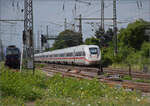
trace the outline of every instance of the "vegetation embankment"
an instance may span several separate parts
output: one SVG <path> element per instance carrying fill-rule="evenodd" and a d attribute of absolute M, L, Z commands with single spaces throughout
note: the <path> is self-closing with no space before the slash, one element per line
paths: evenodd
<path fill-rule="evenodd" d="M 56 75 L 53 77 L 46 77 L 46 75 L 40 71 L 36 71 L 35 75 L 32 75 L 32 73 L 24 70 L 22 73 L 11 70 L 3 66 L 4 67 L 0 67 L 0 79 L 1 83 L 0 87 L 1 95 L 1 100 L 0 105 L 5 106 L 13 105 L 16 106 L 26 105 L 26 103 L 30 102 L 34 102 L 34 106 L 58 106 L 62 105 L 69 106 L 88 106 L 86 105 L 93 106 L 142 106 L 149 106 L 150 104 L 150 103 L 147 97 L 142 97 L 140 93 L 128 91 L 122 88 L 111 88 L 104 84 L 96 80 L 79 80 L 74 78 L 62 77 L 60 75 Z"/>

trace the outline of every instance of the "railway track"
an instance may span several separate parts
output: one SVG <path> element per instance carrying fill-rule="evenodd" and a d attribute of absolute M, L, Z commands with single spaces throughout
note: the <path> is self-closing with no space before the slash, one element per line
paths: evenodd
<path fill-rule="evenodd" d="M 145 73 L 141 71 L 131 71 L 131 72 L 130 74 L 128 70 L 117 69 L 107 68 L 103 68 L 103 72 L 109 75 L 118 75 L 122 77 L 126 75 L 130 75 L 131 73 L 131 77 L 134 78 L 138 78 L 148 80 L 150 80 L 150 73 Z M 49 64 L 47 65 L 50 67 L 52 67 L 57 69 L 61 68 L 61 69 L 76 70 L 77 70 L 88 73 L 94 73 L 98 75 L 98 74 L 100 70 L 101 69 L 90 67 L 85 67 L 77 66 L 63 65 Z"/>
<path fill-rule="evenodd" d="M 122 76 L 127 75 L 129 75 L 130 73 L 128 70 L 116 69 L 109 68 L 105 68 L 103 69 L 105 73 L 114 74 L 118 74 Z M 134 78 L 137 78 L 150 80 L 150 73 L 146 73 L 141 71 L 131 71 L 131 75 L 133 79 Z"/>
<path fill-rule="evenodd" d="M 119 79 L 114 77 L 108 78 L 103 75 L 99 75 L 97 74 L 99 70 L 100 69 L 94 68 L 84 67 L 72 66 L 68 66 L 52 64 L 48 64 L 48 65 L 42 68 L 39 68 L 44 71 L 49 75 L 47 76 L 51 76 L 57 73 L 62 74 L 64 76 L 75 77 L 81 79 L 87 79 L 92 80 L 90 79 L 96 78 L 101 82 L 103 82 L 107 84 L 112 87 L 114 87 L 118 85 L 122 87 L 127 88 L 133 90 L 139 90 L 143 92 L 150 92 L 150 84 L 148 83 L 142 83 L 130 81 L 122 80 Z M 104 74 L 105 72 L 110 73 L 109 70 L 104 69 Z M 119 73 L 125 75 L 123 74 L 128 74 L 123 72 L 124 73 L 119 72 Z M 117 72 L 115 71 L 114 70 L 112 74 L 114 74 Z M 136 74 L 138 73 L 134 73 L 134 77 Z M 142 75 L 141 72 L 140 74 Z M 132 74 L 133 76 L 133 73 Z M 140 77 L 141 79 L 141 76 Z"/>

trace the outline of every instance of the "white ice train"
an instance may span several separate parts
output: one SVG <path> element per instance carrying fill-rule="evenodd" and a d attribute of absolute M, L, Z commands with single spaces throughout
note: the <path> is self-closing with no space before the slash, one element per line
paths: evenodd
<path fill-rule="evenodd" d="M 96 65 L 100 63 L 101 57 L 101 52 L 98 46 L 94 45 L 78 45 L 80 46 L 71 47 L 57 50 L 35 54 L 34 57 L 35 62 L 52 63 L 67 64 L 84 65 L 88 66 L 91 65 Z"/>

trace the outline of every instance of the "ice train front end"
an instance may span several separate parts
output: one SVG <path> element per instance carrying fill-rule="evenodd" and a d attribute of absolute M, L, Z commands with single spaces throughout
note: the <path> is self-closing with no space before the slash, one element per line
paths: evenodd
<path fill-rule="evenodd" d="M 96 65 L 100 64 L 101 56 L 101 52 L 98 46 L 94 45 L 90 45 L 86 47 L 85 46 L 85 50 L 86 56 L 85 55 L 86 60 L 85 64 L 88 65 Z"/>

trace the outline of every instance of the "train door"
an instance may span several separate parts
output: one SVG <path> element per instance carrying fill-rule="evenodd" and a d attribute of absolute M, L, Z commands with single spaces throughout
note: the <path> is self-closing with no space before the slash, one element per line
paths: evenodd
<path fill-rule="evenodd" d="M 82 63 L 83 65 L 87 63 L 85 61 L 86 57 L 85 54 L 85 50 L 86 49 L 82 48 L 82 57 L 85 59 L 82 59 Z"/>
<path fill-rule="evenodd" d="M 73 52 L 73 56 L 74 62 L 72 63 L 76 64 L 76 58 L 75 60 L 76 56 L 76 53 L 74 48 Z"/>

